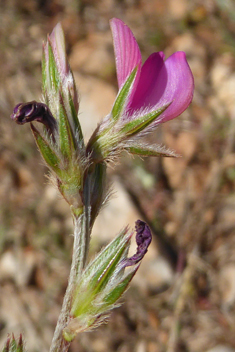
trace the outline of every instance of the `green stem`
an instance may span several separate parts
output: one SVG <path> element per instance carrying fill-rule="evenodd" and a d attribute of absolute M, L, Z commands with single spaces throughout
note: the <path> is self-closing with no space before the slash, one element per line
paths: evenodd
<path fill-rule="evenodd" d="M 65 294 L 61 311 L 57 324 L 51 345 L 50 352 L 65 352 L 68 350 L 70 343 L 66 341 L 63 337 L 63 330 L 68 323 L 70 318 L 69 314 L 71 306 L 74 289 L 80 275 L 85 264 L 88 248 L 89 241 L 86 239 L 90 237 L 89 236 L 86 218 L 86 212 L 85 210 L 81 216 L 77 218 L 74 218 L 74 236 L 73 253 L 72 260 L 71 269 L 68 282 L 68 286 Z"/>
<path fill-rule="evenodd" d="M 88 173 L 83 193 L 83 197 L 85 202 L 81 216 L 74 216 L 74 240 L 72 260 L 71 268 L 68 282 L 68 286 L 65 295 L 60 315 L 57 324 L 51 345 L 50 352 L 66 352 L 71 344 L 65 340 L 63 336 L 63 331 L 69 322 L 70 320 L 70 312 L 75 288 L 86 262 L 89 246 L 91 229 L 95 219 L 102 204 L 104 188 L 106 177 L 106 164 L 96 165 L 96 166 L 92 173 Z"/>

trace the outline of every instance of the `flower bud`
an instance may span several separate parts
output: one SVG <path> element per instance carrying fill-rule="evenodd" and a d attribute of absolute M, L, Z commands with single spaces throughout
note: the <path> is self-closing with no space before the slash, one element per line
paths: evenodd
<path fill-rule="evenodd" d="M 136 232 L 137 252 L 130 258 L 127 257 L 131 238 L 133 233 L 129 234 L 126 227 L 110 244 L 109 243 L 87 267 L 80 278 L 75 291 L 70 314 L 72 318 L 62 333 L 67 341 L 71 341 L 75 337 L 78 332 L 87 331 L 100 324 L 105 318 L 110 310 L 116 307 L 118 304 L 117 302 L 128 287 L 139 266 L 141 261 L 146 253 L 152 238 L 150 230 L 147 224 L 140 220 L 136 221 Z M 124 268 L 129 267 L 127 271 Z"/>
<path fill-rule="evenodd" d="M 55 183 L 63 196 L 72 207 L 75 214 L 80 214 L 83 203 L 82 191 L 83 191 L 84 176 L 89 162 L 88 158 L 85 160 L 85 151 L 84 142 L 78 118 L 78 99 L 76 85 L 66 57 L 65 45 L 63 32 L 60 23 L 54 29 L 43 48 L 42 73 L 44 103 L 34 101 L 26 103 L 21 103 L 16 106 L 11 117 L 18 124 L 24 124 L 30 122 L 32 131 L 38 147 L 46 163 L 52 172 L 56 179 Z M 39 122 L 46 126 L 44 130 L 39 130 L 35 127 L 34 122 Z"/>
<path fill-rule="evenodd" d="M 22 125 L 26 123 L 36 121 L 41 123 L 45 125 L 46 128 L 50 135 L 54 136 L 57 131 L 57 123 L 51 112 L 46 104 L 34 101 L 30 101 L 32 102 L 25 103 L 21 103 L 17 104 L 13 111 L 13 113 L 11 116 L 12 120 L 16 122 L 18 124 Z"/>

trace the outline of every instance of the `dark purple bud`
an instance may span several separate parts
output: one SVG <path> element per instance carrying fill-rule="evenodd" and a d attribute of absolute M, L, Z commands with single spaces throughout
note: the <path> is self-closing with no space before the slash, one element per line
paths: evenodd
<path fill-rule="evenodd" d="M 44 124 L 50 134 L 54 135 L 55 131 L 57 131 L 57 123 L 50 110 L 46 104 L 41 103 L 34 101 L 30 101 L 32 102 L 25 103 L 21 103 L 16 105 L 11 116 L 12 120 L 13 120 L 18 124 L 22 125 L 26 123 L 36 121 L 41 123 Z"/>
<path fill-rule="evenodd" d="M 125 267 L 134 265 L 141 261 L 144 256 L 147 252 L 149 246 L 152 240 L 152 237 L 150 229 L 148 225 L 144 222 L 140 220 L 137 220 L 136 223 L 135 227 L 136 231 L 136 236 L 137 250 L 135 254 L 131 257 L 124 260 L 121 264 L 123 268 Z"/>

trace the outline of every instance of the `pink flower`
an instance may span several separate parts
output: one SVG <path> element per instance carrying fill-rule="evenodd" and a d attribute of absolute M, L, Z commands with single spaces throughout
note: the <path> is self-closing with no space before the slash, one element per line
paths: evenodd
<path fill-rule="evenodd" d="M 186 57 L 184 52 L 177 52 L 172 55 L 165 61 L 163 52 L 152 53 L 143 65 L 140 50 L 132 32 L 127 25 L 120 20 L 113 18 L 111 23 L 116 61 L 116 67 L 119 90 L 110 114 L 102 120 L 88 142 L 87 148 L 87 152 L 95 162 L 102 162 L 106 160 L 111 160 L 118 155 L 124 150 L 130 153 L 145 156 L 178 156 L 174 152 L 170 151 L 165 148 L 158 145 L 147 144 L 139 140 L 143 135 L 151 131 L 161 123 L 168 121 L 178 116 L 188 107 L 192 100 L 194 88 L 194 82 L 192 73 L 187 62 Z"/>
<path fill-rule="evenodd" d="M 128 78 L 135 68 L 138 68 L 128 96 L 121 119 L 127 122 L 141 115 L 150 113 L 170 104 L 160 116 L 152 123 L 152 127 L 160 123 L 168 121 L 178 116 L 188 107 L 192 100 L 194 88 L 194 82 L 192 73 L 187 62 L 186 57 L 184 52 L 177 52 L 172 55 L 165 61 L 163 52 L 152 53 L 143 65 L 140 50 L 135 38 L 129 27 L 119 19 L 113 18 L 111 23 L 116 61 L 116 67 L 119 90 L 120 91 Z"/>

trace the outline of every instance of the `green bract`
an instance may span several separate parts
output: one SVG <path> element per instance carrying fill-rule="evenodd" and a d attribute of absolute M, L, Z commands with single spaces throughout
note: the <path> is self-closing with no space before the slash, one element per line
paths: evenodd
<path fill-rule="evenodd" d="M 118 95 L 115 101 L 113 108 L 111 112 L 111 115 L 114 120 L 118 120 L 122 113 L 123 113 L 127 100 L 128 94 L 129 96 L 130 89 L 136 76 L 137 72 L 137 68 L 135 68 L 130 75 L 123 86 Z"/>

